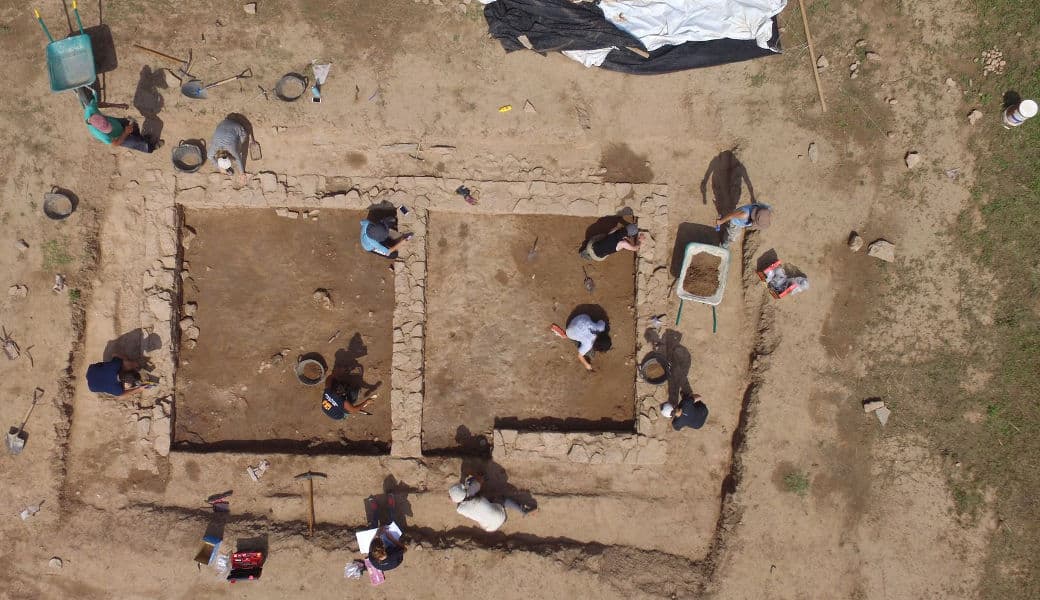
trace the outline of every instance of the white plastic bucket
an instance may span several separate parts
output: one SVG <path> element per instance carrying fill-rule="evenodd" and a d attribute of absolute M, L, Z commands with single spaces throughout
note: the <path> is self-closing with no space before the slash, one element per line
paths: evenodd
<path fill-rule="evenodd" d="M 1022 100 L 1018 105 L 1008 107 L 1003 114 L 1003 122 L 1006 127 L 1015 127 L 1019 126 L 1029 119 L 1037 115 L 1038 111 L 1038 105 L 1034 100 Z"/>

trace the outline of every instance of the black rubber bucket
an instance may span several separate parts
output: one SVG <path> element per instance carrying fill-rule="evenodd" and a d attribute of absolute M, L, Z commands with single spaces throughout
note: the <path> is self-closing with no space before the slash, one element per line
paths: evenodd
<path fill-rule="evenodd" d="M 175 169 L 180 172 L 187 173 L 192 173 L 198 171 L 206 161 L 205 150 L 203 143 L 195 140 L 181 140 L 178 144 L 172 151 L 172 162 Z"/>
<path fill-rule="evenodd" d="M 642 378 L 645 382 L 654 385 L 661 385 L 668 381 L 670 374 L 670 367 L 667 361 L 659 354 L 652 352 L 646 356 L 640 364 L 639 371 Z"/>
<path fill-rule="evenodd" d="M 308 88 L 309 84 L 309 80 L 306 76 L 296 73 L 288 73 L 281 78 L 277 83 L 274 90 L 275 94 L 280 100 L 288 102 L 294 102 L 304 95 Z"/>

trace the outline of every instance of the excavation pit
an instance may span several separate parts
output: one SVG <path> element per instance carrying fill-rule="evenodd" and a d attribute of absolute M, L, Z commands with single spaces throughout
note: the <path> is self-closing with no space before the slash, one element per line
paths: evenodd
<path fill-rule="evenodd" d="M 599 263 L 582 259 L 577 252 L 587 234 L 610 229 L 611 220 L 547 215 L 506 215 L 480 216 L 433 211 L 428 224 L 427 337 L 425 351 L 425 396 L 422 415 L 423 453 L 488 453 L 494 428 L 547 431 L 634 431 L 635 330 L 635 255 L 624 250 Z M 596 372 L 589 373 L 579 363 L 575 342 L 554 336 L 549 329 L 554 322 L 565 328 L 569 317 L 582 311 L 609 320 L 613 348 L 590 359 Z M 593 293 L 586 290 L 584 268 L 595 284 Z"/>
<path fill-rule="evenodd" d="M 388 453 L 391 441 L 390 380 L 395 283 L 389 260 L 364 252 L 359 245 L 360 222 L 366 213 L 348 210 L 278 211 L 259 209 L 184 209 L 182 239 L 188 227 L 195 237 L 184 248 L 181 264 L 181 318 L 193 319 L 181 322 L 176 385 L 175 450 L 334 453 Z M 305 386 L 295 374 L 298 359 L 318 356 L 333 376 L 370 387 L 377 397 L 366 409 L 372 415 L 348 415 L 344 420 L 332 420 L 321 409 L 324 384 Z"/>

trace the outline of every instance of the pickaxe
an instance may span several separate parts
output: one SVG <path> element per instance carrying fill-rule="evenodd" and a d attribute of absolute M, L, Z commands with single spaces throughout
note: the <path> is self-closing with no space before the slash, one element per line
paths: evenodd
<path fill-rule="evenodd" d="M 304 479 L 308 480 L 309 503 L 309 512 L 308 525 L 309 537 L 313 537 L 315 519 L 314 500 L 314 490 L 313 481 L 315 477 L 326 478 L 328 476 L 324 473 L 309 471 L 298 475 L 294 478 L 298 480 Z"/>

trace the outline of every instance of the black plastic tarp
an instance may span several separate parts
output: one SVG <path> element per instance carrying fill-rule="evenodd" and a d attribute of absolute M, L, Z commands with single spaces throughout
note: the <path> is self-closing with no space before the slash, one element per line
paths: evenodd
<path fill-rule="evenodd" d="M 658 48 L 646 58 L 626 48 L 633 47 L 646 51 L 644 45 L 635 37 L 617 27 L 605 17 L 597 2 L 574 3 L 567 0 L 496 0 L 485 6 L 484 13 L 491 35 L 500 41 L 507 53 L 526 48 L 518 39 L 521 35 L 527 36 L 533 50 L 542 54 L 553 51 L 576 50 L 592 50 L 614 47 L 600 67 L 630 74 L 659 74 L 736 62 L 773 55 L 773 51 L 759 47 L 755 40 L 722 39 L 691 42 Z M 774 17 L 770 46 L 779 50 L 779 31 Z"/>

